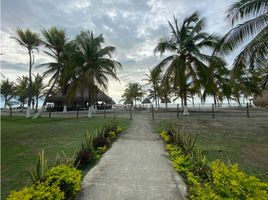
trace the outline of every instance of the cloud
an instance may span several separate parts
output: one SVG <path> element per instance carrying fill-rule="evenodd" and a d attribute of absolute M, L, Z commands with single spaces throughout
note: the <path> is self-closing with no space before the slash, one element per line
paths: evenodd
<path fill-rule="evenodd" d="M 93 30 L 94 35 L 103 34 L 105 39 L 105 45 L 111 45 L 117 48 L 114 58 L 123 64 L 123 70 L 118 72 L 121 84 L 111 80 L 109 86 L 109 94 L 118 100 L 123 92 L 125 84 L 130 81 L 137 81 L 141 82 L 148 70 L 157 64 L 161 59 L 160 55 L 154 56 L 153 50 L 160 38 L 166 37 L 170 34 L 167 21 L 173 19 L 173 15 L 177 17 L 179 22 L 197 10 L 206 18 L 206 30 L 211 33 L 224 34 L 230 27 L 229 23 L 225 20 L 226 10 L 233 0 L 206 0 L 202 1 L 196 0 L 187 0 L 189 1 L 177 0 L 104 0 L 41 0 L 3 0 L 2 2 L 1 51 L 5 53 L 1 57 L 2 72 L 8 76 L 14 76 L 25 72 L 28 68 L 28 61 L 27 52 L 22 48 L 10 37 L 15 35 L 15 31 L 19 27 L 24 29 L 28 28 L 40 33 L 40 29 L 55 26 L 65 29 L 69 38 L 73 39 L 80 31 Z M 48 59 L 41 51 L 36 56 L 36 63 L 46 62 Z"/>

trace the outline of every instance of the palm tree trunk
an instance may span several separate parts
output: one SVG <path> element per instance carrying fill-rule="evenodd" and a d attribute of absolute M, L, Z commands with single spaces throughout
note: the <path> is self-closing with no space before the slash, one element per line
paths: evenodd
<path fill-rule="evenodd" d="M 56 77 L 52 85 L 48 91 L 48 93 L 47 93 L 44 101 L 41 108 L 37 114 L 32 118 L 35 119 L 41 116 L 44 110 L 47 100 L 48 97 L 51 93 L 56 83 L 57 79 L 57 77 Z"/>
<path fill-rule="evenodd" d="M 215 94 L 213 92 L 214 104 L 215 108 L 216 107 L 217 103 Z"/>
<path fill-rule="evenodd" d="M 28 102 L 27 107 L 26 118 L 29 118 L 30 116 L 31 107 L 32 93 L 32 80 L 31 76 L 32 66 L 32 60 L 31 51 L 29 48 L 28 52 L 29 50 L 28 54 L 29 52 L 29 81 L 28 96 Z"/>
<path fill-rule="evenodd" d="M 187 93 L 186 88 L 183 95 L 184 95 L 184 110 L 183 115 L 189 115 L 188 109 L 187 106 Z"/>
<path fill-rule="evenodd" d="M 91 109 L 92 105 L 92 87 L 89 87 L 89 92 L 88 90 L 89 95 L 89 99 L 88 104 L 89 102 L 88 109 L 88 118 L 91 118 L 92 116 L 92 107 Z"/>
<path fill-rule="evenodd" d="M 4 108 L 6 112 L 7 99 L 7 96 L 5 96 L 5 99 Z"/>
<path fill-rule="evenodd" d="M 35 113 L 36 111 L 37 113 L 38 107 L 38 94 L 36 98 Z"/>

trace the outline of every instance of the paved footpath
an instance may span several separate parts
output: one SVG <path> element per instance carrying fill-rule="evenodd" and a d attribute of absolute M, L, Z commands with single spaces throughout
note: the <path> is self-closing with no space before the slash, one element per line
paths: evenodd
<path fill-rule="evenodd" d="M 186 187 L 181 177 L 176 174 L 172 168 L 167 152 L 165 152 L 163 144 L 158 134 L 153 133 L 151 123 L 151 118 L 150 113 L 144 112 L 139 113 L 135 113 L 129 129 L 123 133 L 107 152 L 103 156 L 100 161 L 85 177 L 82 184 L 82 189 L 77 199 L 82 200 L 182 200 L 186 192 Z"/>

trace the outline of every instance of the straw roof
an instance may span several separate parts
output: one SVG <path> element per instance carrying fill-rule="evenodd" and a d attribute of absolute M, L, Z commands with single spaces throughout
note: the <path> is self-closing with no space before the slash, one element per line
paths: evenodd
<path fill-rule="evenodd" d="M 145 104 L 150 104 L 151 102 L 149 98 L 145 98 L 142 103 Z"/>
<path fill-rule="evenodd" d="M 76 93 L 72 99 L 73 103 L 75 101 L 77 102 L 88 101 L 89 98 L 89 94 L 88 90 L 85 90 L 83 91 L 79 89 L 76 92 Z M 50 102 L 64 102 L 66 100 L 66 96 L 63 96 L 61 91 L 59 90 L 55 92 L 55 93 L 48 97 L 47 101 Z M 115 103 L 112 98 L 107 95 L 102 91 L 98 89 L 97 96 L 97 101 L 100 101 L 112 104 L 116 104 Z"/>
<path fill-rule="evenodd" d="M 171 103 L 170 99 L 161 99 L 161 103 Z"/>
<path fill-rule="evenodd" d="M 260 95 L 255 95 L 253 99 L 253 102 L 256 107 L 268 107 L 268 91 L 266 88 L 264 91 L 263 89 Z"/>

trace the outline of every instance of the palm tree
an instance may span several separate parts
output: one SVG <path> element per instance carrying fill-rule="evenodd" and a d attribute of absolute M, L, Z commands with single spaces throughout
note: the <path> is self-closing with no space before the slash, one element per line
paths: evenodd
<path fill-rule="evenodd" d="M 136 103 L 138 99 L 140 101 L 143 94 L 142 89 L 142 87 L 139 83 L 136 82 L 132 83 L 128 83 L 125 90 L 124 91 L 123 95 L 122 96 L 123 100 L 130 102 L 131 102 L 132 106 L 133 105 L 133 101 L 136 107 Z"/>
<path fill-rule="evenodd" d="M 261 67 L 267 62 L 268 44 L 268 0 L 240 0 L 236 2 L 229 8 L 227 17 L 231 22 L 234 28 L 227 33 L 222 41 L 223 43 L 222 50 L 225 52 L 233 51 L 237 47 L 242 44 L 245 44 L 242 50 L 236 58 L 233 64 L 234 68 L 242 67 L 243 68 L 252 69 L 256 67 Z M 247 39 L 252 39 L 247 43 L 245 43 Z"/>
<path fill-rule="evenodd" d="M 33 57 L 33 50 L 37 50 L 38 51 L 37 47 L 39 46 L 40 42 L 39 36 L 35 33 L 31 31 L 28 29 L 24 31 L 20 29 L 17 29 L 17 37 L 11 37 L 13 38 L 22 46 L 26 48 L 27 48 L 29 56 L 29 79 L 28 98 L 28 102 L 27 107 L 26 118 L 29 118 L 30 116 L 31 105 L 32 95 L 32 76 L 31 78 L 32 73 Z"/>
<path fill-rule="evenodd" d="M 154 68 L 149 70 L 149 74 L 145 74 L 147 78 L 145 79 L 144 80 L 148 82 L 147 85 L 149 84 L 151 85 L 151 89 L 149 89 L 149 99 L 153 99 L 154 102 L 155 100 L 155 105 L 157 109 L 157 104 L 159 107 L 159 102 L 158 97 L 159 99 L 159 94 L 161 79 L 161 69 L 159 68 Z"/>
<path fill-rule="evenodd" d="M 205 101 L 207 96 L 208 95 L 212 95 L 214 100 L 214 105 L 216 106 L 220 96 L 220 90 L 224 88 L 223 83 L 224 85 L 228 79 L 229 81 L 229 70 L 225 67 L 225 63 L 223 60 L 217 59 L 215 59 L 210 62 L 208 67 L 206 68 L 202 75 L 200 79 L 200 81 L 204 89 L 202 95 L 202 100 Z"/>
<path fill-rule="evenodd" d="M 33 96 L 35 99 L 35 112 L 37 112 L 38 106 L 39 98 L 43 96 L 43 91 L 46 86 L 45 86 L 43 82 L 44 80 L 44 79 L 41 75 L 37 73 L 37 75 L 34 75 L 35 79 L 33 83 Z"/>
<path fill-rule="evenodd" d="M 198 78 L 201 72 L 207 67 L 207 63 L 212 57 L 201 52 L 201 49 L 205 47 L 210 48 L 215 47 L 219 38 L 214 35 L 210 35 L 203 31 L 204 27 L 204 20 L 199 17 L 198 13 L 193 13 L 192 15 L 185 19 L 180 27 L 179 26 L 176 18 L 174 16 L 174 25 L 170 21 L 169 23 L 171 34 L 170 38 L 161 39 L 158 43 L 154 51 L 155 53 L 160 51 L 160 55 L 166 52 L 170 52 L 175 54 L 169 56 L 160 62 L 157 67 L 162 68 L 166 66 L 167 68 L 164 75 L 164 78 L 169 77 L 173 80 L 172 85 L 173 83 L 175 89 L 179 87 L 179 94 L 182 100 L 184 107 L 184 115 L 188 115 L 187 102 L 187 96 L 189 85 L 189 80 L 191 84 L 198 85 Z"/>
<path fill-rule="evenodd" d="M 20 103 L 21 111 L 23 111 L 24 107 L 24 105 L 28 96 L 27 95 L 27 90 L 29 87 L 29 78 L 25 76 L 21 76 L 23 77 L 17 77 L 16 81 L 17 81 L 14 89 L 14 93 Z"/>
<path fill-rule="evenodd" d="M 165 103 L 165 107 L 167 111 L 167 106 L 170 101 L 171 92 L 172 90 L 171 91 L 171 86 L 169 82 L 169 79 L 162 79 L 160 90 L 160 97 L 163 103 Z"/>
<path fill-rule="evenodd" d="M 87 89 L 89 94 L 88 105 L 88 117 L 92 116 L 91 111 L 92 113 L 93 100 L 96 95 L 97 90 L 96 89 L 96 85 L 106 90 L 108 86 L 108 75 L 116 80 L 119 80 L 116 75 L 117 69 L 121 67 L 120 63 L 112 59 L 111 58 L 112 54 L 115 50 L 115 47 L 110 46 L 102 47 L 103 42 L 104 44 L 104 39 L 102 35 L 95 37 L 92 32 L 82 32 L 77 36 L 75 41 L 77 48 L 80 60 L 80 64 L 76 68 L 76 77 L 72 85 L 71 91 L 76 91 L 77 88 Z"/>
<path fill-rule="evenodd" d="M 34 117 L 35 118 L 36 118 L 41 115 L 45 107 L 48 96 L 51 94 L 55 85 L 60 78 L 63 73 L 64 69 L 65 71 L 64 59 L 63 55 L 64 49 L 67 43 L 67 39 L 64 30 L 59 30 L 55 27 L 51 27 L 49 30 L 43 29 L 42 32 L 44 39 L 42 42 L 46 48 L 50 51 L 44 51 L 45 55 L 46 54 L 54 60 L 53 62 L 50 62 L 39 65 L 38 67 L 43 67 L 43 66 L 47 67 L 47 70 L 45 71 L 44 76 L 52 75 L 52 76 L 49 81 L 50 88 L 49 88 L 42 106 L 40 110 Z"/>
<path fill-rule="evenodd" d="M 6 80 L 2 80 L 1 85 L 1 94 L 4 98 L 5 102 L 4 107 L 6 110 L 6 106 L 8 102 L 9 101 L 13 98 L 14 94 L 14 90 L 13 83 L 9 81 L 8 77 Z"/>

